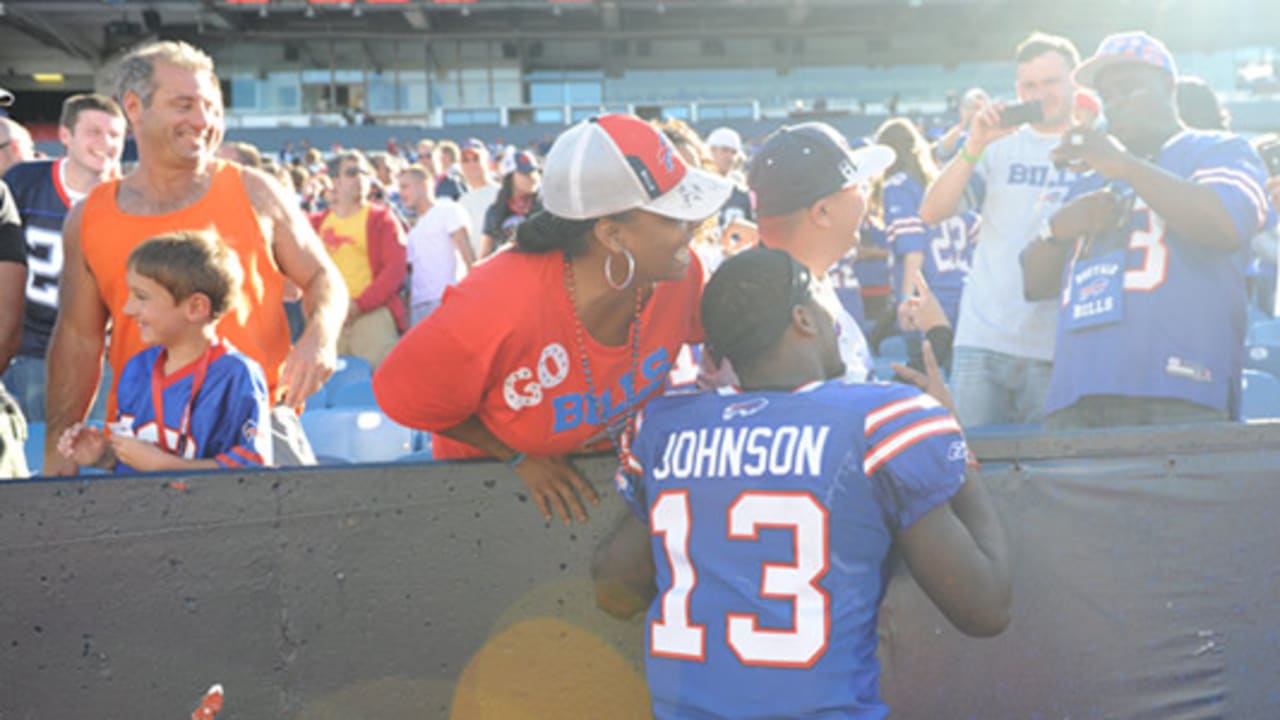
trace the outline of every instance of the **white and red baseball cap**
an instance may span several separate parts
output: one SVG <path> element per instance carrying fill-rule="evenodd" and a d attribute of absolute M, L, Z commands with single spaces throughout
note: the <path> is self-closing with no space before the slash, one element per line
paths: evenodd
<path fill-rule="evenodd" d="M 637 209 L 680 220 L 699 221 L 717 212 L 728 199 L 733 187 L 728 180 L 708 172 L 688 167 L 669 140 L 657 129 L 638 117 L 622 114 L 610 114 L 591 118 L 568 129 L 557 138 L 543 164 L 542 206 L 553 215 L 572 220 L 588 220 Z"/>

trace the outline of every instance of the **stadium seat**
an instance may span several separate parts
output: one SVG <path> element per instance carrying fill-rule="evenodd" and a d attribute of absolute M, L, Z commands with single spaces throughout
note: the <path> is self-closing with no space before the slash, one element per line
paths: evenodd
<path fill-rule="evenodd" d="M 904 337 L 900 335 L 891 335 L 881 340 L 879 347 L 878 358 L 895 360 L 904 363 L 908 360 L 908 351 L 906 341 Z"/>
<path fill-rule="evenodd" d="M 372 376 L 372 368 L 368 361 L 356 356 L 343 355 L 338 357 L 335 369 L 335 377 L 341 374 L 353 374 L 357 376 L 367 378 Z"/>
<path fill-rule="evenodd" d="M 406 454 L 396 459 L 396 463 L 419 463 L 432 461 L 433 457 L 430 449 L 425 450 L 421 450 Z"/>
<path fill-rule="evenodd" d="M 371 380 L 365 379 L 346 383 L 330 390 L 327 397 L 327 407 L 334 408 L 376 408 L 377 404 L 375 399 Z"/>
<path fill-rule="evenodd" d="M 1280 418 L 1280 379 L 1266 373 L 1255 370 L 1245 369 L 1243 373 L 1242 384 L 1242 401 L 1241 416 L 1245 420 Z"/>
<path fill-rule="evenodd" d="M 429 452 L 433 449 L 432 437 L 431 433 L 419 430 L 414 433 L 413 449 L 416 451 L 425 451 Z"/>
<path fill-rule="evenodd" d="M 876 380 L 885 381 L 892 381 L 896 374 L 891 364 L 895 362 L 906 364 L 906 359 L 881 356 L 875 360 L 873 369 Z"/>
<path fill-rule="evenodd" d="M 1256 370 L 1267 373 L 1280 379 L 1280 345 L 1251 345 L 1246 348 L 1244 364 L 1244 368 Z"/>
<path fill-rule="evenodd" d="M 1250 328 L 1255 324 L 1272 318 L 1262 309 L 1258 305 L 1251 302 L 1247 307 L 1247 321 Z"/>
<path fill-rule="evenodd" d="M 28 432 L 28 437 L 25 443 L 24 447 L 27 464 L 32 476 L 40 475 L 43 463 L 43 459 L 46 430 L 45 422 L 32 422 L 27 424 Z"/>
<path fill-rule="evenodd" d="M 414 450 L 414 431 L 396 424 L 377 410 L 354 408 L 327 408 L 304 413 L 301 417 L 302 423 L 312 447 L 320 450 L 318 454 L 354 463 L 393 461 L 403 455 Z"/>
<path fill-rule="evenodd" d="M 1246 345 L 1267 345 L 1280 347 L 1280 318 L 1268 318 L 1253 323 L 1249 328 L 1246 341 Z"/>
<path fill-rule="evenodd" d="M 345 459 L 328 455 L 317 454 L 316 459 L 317 465 L 322 466 L 348 465 L 352 463 Z"/>
<path fill-rule="evenodd" d="M 317 396 L 323 393 L 324 405 L 316 404 L 322 407 L 330 407 L 334 392 L 345 385 L 356 382 L 372 380 L 372 369 L 369 363 L 361 358 L 353 356 L 339 356 L 334 374 L 330 378 Z"/>
<path fill-rule="evenodd" d="M 327 383 L 320 387 L 317 391 L 307 398 L 304 412 L 328 407 L 329 397 L 329 386 Z"/>

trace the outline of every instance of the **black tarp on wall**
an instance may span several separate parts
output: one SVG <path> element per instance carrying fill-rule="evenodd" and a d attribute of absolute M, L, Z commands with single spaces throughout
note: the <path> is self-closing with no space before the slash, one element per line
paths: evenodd
<path fill-rule="evenodd" d="M 614 622 L 595 610 L 587 571 L 592 548 L 623 507 L 610 493 L 607 458 L 582 463 L 606 498 L 586 528 L 544 524 L 506 468 L 489 464 L 362 467 L 248 474 L 24 482 L 0 486 L 0 718 L 186 718 L 208 685 L 220 681 L 228 694 L 220 720 L 252 718 L 625 718 L 647 716 L 640 662 L 642 624 Z M 967 639 L 951 629 L 906 576 L 894 579 L 881 617 L 884 690 L 898 718 L 1280 718 L 1280 426 L 1223 426 L 1217 428 L 974 441 L 1015 551 L 1014 621 L 1001 637 L 990 640 Z"/>

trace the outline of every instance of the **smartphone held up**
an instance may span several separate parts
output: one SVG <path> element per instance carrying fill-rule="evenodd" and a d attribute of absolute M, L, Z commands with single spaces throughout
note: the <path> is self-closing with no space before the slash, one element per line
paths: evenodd
<path fill-rule="evenodd" d="M 1035 124 L 1044 121 L 1043 104 L 1037 100 L 1005 106 L 1000 112 L 1001 127 L 1016 127 L 1025 124 Z"/>
<path fill-rule="evenodd" d="M 1256 147 L 1259 154 L 1264 162 L 1269 176 L 1276 177 L 1280 176 L 1280 136 L 1273 135 L 1263 139 L 1257 143 Z"/>

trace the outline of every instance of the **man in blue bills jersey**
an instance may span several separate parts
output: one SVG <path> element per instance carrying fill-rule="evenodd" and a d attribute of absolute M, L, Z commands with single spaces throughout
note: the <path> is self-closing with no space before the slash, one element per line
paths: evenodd
<path fill-rule="evenodd" d="M 1210 421 L 1237 417 L 1246 324 L 1246 273 L 1250 238 L 1275 221 L 1265 193 L 1266 171 L 1248 141 L 1228 133 L 1187 130 L 1175 109 L 1175 61 L 1163 44 L 1145 33 L 1130 32 L 1105 37 L 1095 54 L 1076 71 L 1077 83 L 1098 91 L 1110 129 L 1076 127 L 1067 133 L 1053 156 L 1058 163 L 1092 171 L 1072 188 L 1068 204 L 1055 214 L 1023 254 L 1024 290 L 1028 298 L 1059 299 L 1059 319 L 1046 423 L 1051 429 Z"/>
<path fill-rule="evenodd" d="M 906 385 L 853 383 L 845 380 L 832 318 L 812 296 L 810 272 L 784 252 L 759 247 L 728 260 L 707 284 L 701 307 L 709 348 L 732 361 L 743 389 L 660 398 L 648 407 L 618 477 L 618 487 L 634 513 L 599 548 L 593 567 L 600 607 L 623 618 L 648 606 L 646 674 L 657 718 L 883 718 L 889 713 L 878 692 L 877 613 L 886 588 L 889 547 L 896 544 L 921 587 L 956 626 L 966 633 L 986 636 L 1000 633 L 1009 622 L 1010 576 L 1004 532 L 971 462 L 961 429 L 945 405 L 950 399 L 934 363 L 928 382 L 937 399 Z"/>
<path fill-rule="evenodd" d="M 958 322 L 960 300 L 970 270 L 975 240 L 981 223 L 979 214 L 967 209 L 934 225 L 925 225 L 918 215 L 918 208 L 924 189 L 906 173 L 897 173 L 886 180 L 884 191 L 885 218 L 888 239 L 894 258 L 893 281 L 899 303 L 914 295 L 914 276 L 918 268 L 946 313 L 948 320 L 954 328 Z"/>
<path fill-rule="evenodd" d="M 13 166 L 4 176 L 14 195 L 22 221 L 28 253 L 28 269 L 25 294 L 26 299 L 21 346 L 3 380 L 16 396 L 29 421 L 43 421 L 45 416 L 45 356 L 57 315 L 58 289 L 63 267 L 62 225 L 71 207 L 85 197 L 98 183 L 116 176 L 125 141 L 126 125 L 123 113 L 116 102 L 107 96 L 92 94 L 78 94 L 67 98 L 63 103 L 58 132 L 67 152 L 64 158 L 27 161 Z M 111 382 L 108 374 L 101 386 L 95 414 L 103 407 Z"/>

